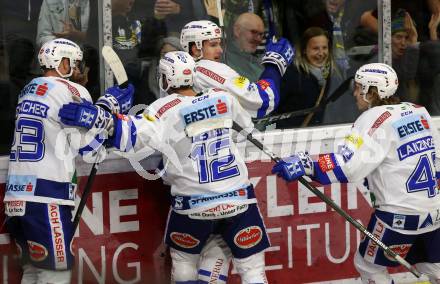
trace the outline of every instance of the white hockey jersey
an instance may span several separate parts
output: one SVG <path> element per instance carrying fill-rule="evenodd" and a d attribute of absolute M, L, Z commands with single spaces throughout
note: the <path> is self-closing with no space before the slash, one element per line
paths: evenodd
<path fill-rule="evenodd" d="M 71 183 L 75 170 L 75 160 L 76 153 L 72 153 L 71 143 L 72 131 L 63 131 L 63 124 L 59 121 L 58 113 L 61 106 L 74 101 L 73 96 L 92 102 L 91 98 L 87 90 L 81 85 L 56 77 L 40 77 L 32 80 L 19 94 L 16 116 L 14 139 L 11 149 L 6 190 L 4 201 L 18 200 L 67 205 L 74 206 L 75 185 Z M 81 147 L 80 141 L 77 149 Z"/>
<path fill-rule="evenodd" d="M 238 99 L 242 107 L 254 118 L 261 118 L 269 114 L 277 107 L 279 100 L 279 92 L 274 86 L 273 82 L 270 80 L 260 80 L 256 83 L 250 82 L 247 78 L 240 75 L 234 70 L 225 64 L 215 61 L 202 59 L 196 62 L 196 71 L 194 81 L 194 89 L 199 92 L 209 88 L 220 88 L 227 91 Z"/>
<path fill-rule="evenodd" d="M 187 126 L 199 121 L 221 118 L 230 118 L 244 128 L 253 127 L 252 121 L 248 113 L 244 111 L 236 99 L 228 93 L 219 89 L 206 90 L 201 96 L 192 97 L 173 94 L 157 100 L 145 110 L 143 115 L 118 120 L 115 126 L 114 145 L 118 150 L 129 152 L 127 158 L 136 153 L 146 153 L 148 149 L 152 148 L 159 151 L 163 154 L 166 173 L 166 181 L 171 184 L 171 193 L 173 197 L 173 207 L 176 211 L 186 214 L 202 211 L 219 204 L 248 204 L 257 202 L 252 190 L 247 189 L 250 185 L 247 168 L 232 138 L 232 129 L 222 128 L 208 131 L 190 138 L 186 136 L 185 131 Z"/>
<path fill-rule="evenodd" d="M 355 122 L 349 135 L 345 137 L 343 144 L 338 146 L 337 153 L 319 155 L 318 159 L 314 164 L 315 178 L 322 183 L 356 181 L 367 178 L 369 188 L 375 197 L 375 206 L 378 210 L 393 213 L 391 222 L 397 224 L 396 228 L 404 229 L 404 214 L 418 216 L 419 228 L 428 231 L 440 224 L 440 195 L 436 180 L 439 176 L 440 138 L 437 130 L 429 114 L 425 108 L 408 103 L 402 103 L 397 105 L 387 105 L 374 107 L 364 112 Z M 398 214 L 403 214 L 397 219 Z"/>

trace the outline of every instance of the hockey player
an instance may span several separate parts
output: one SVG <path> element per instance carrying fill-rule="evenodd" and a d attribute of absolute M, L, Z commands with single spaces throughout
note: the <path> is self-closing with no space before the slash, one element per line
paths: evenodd
<path fill-rule="evenodd" d="M 249 112 L 253 118 L 260 118 L 270 113 L 276 108 L 279 101 L 279 91 L 281 78 L 284 74 L 288 65 L 292 63 L 294 55 L 294 50 L 288 41 L 283 38 L 276 42 L 269 40 L 266 46 L 266 52 L 262 59 L 262 63 L 265 68 L 258 82 L 251 82 L 246 78 L 240 75 L 234 70 L 228 66 L 220 62 L 223 52 L 221 39 L 222 35 L 222 31 L 215 23 L 205 20 L 193 21 L 185 25 L 181 32 L 181 37 L 180 42 L 183 49 L 194 57 L 196 61 L 196 68 L 197 72 L 195 77 L 194 88 L 197 91 L 202 91 L 207 88 L 211 88 L 215 87 L 224 89 L 236 97 L 244 109 Z"/>
<path fill-rule="evenodd" d="M 237 98 L 244 109 L 254 118 L 260 118 L 267 115 L 277 108 L 279 100 L 280 84 L 281 78 L 284 74 L 288 65 L 293 61 L 295 51 L 288 41 L 283 38 L 276 42 L 269 40 L 266 46 L 266 52 L 262 59 L 262 63 L 265 68 L 258 82 L 251 82 L 228 66 L 220 62 L 223 54 L 222 45 L 222 31 L 215 23 L 205 20 L 193 21 L 185 25 L 181 32 L 181 45 L 185 51 L 191 54 L 196 61 L 196 72 L 194 84 L 194 89 L 198 91 L 213 87 L 225 89 Z M 199 276 L 201 281 L 207 281 L 211 283 L 226 283 L 228 275 L 231 253 L 220 237 L 213 235 L 207 243 L 202 252 L 201 261 L 199 265 Z"/>
<path fill-rule="evenodd" d="M 220 234 L 232 251 L 234 264 L 244 283 L 266 283 L 264 254 L 263 250 L 269 247 L 269 242 L 252 186 L 249 181 L 245 162 L 237 151 L 232 136 L 231 130 L 222 126 L 199 134 L 189 131 L 197 125 L 204 127 L 216 123 L 233 120 L 246 127 L 253 127 L 251 118 L 234 97 L 220 89 L 209 89 L 198 95 L 192 88 L 195 69 L 195 62 L 188 53 L 177 51 L 168 53 L 159 62 L 160 88 L 170 95 L 159 99 L 147 108 L 143 115 L 126 117 L 115 120 L 112 144 L 121 151 L 136 152 L 151 147 L 162 152 L 165 161 L 170 160 L 167 170 L 167 182 L 171 184 L 172 205 L 167 224 L 165 240 L 169 246 L 172 259 L 172 280 L 176 283 L 196 283 L 198 278 L 197 264 L 202 248 L 212 233 Z M 92 128 L 92 125 L 85 125 L 81 120 L 81 114 L 95 107 L 91 105 L 72 103 L 61 108 L 60 115 L 63 122 L 70 125 Z M 184 133 L 193 134 L 190 138 Z M 114 121 L 108 118 L 110 125 Z"/>
<path fill-rule="evenodd" d="M 16 242 L 23 264 L 22 283 L 70 283 L 71 270 L 74 260 L 70 248 L 73 235 L 72 220 L 72 210 L 75 205 L 74 201 L 76 185 L 72 182 L 76 179 L 74 155 L 62 155 L 71 142 L 69 134 L 65 134 L 58 116 L 59 109 L 63 104 L 74 101 L 73 96 L 91 105 L 91 97 L 87 90 L 80 85 L 68 80 L 75 73 L 79 79 L 82 69 L 82 52 L 78 45 L 67 39 L 58 38 L 44 44 L 37 55 L 44 76 L 33 79 L 19 94 L 16 116 L 14 140 L 11 148 L 6 190 L 4 200 L 7 230 Z M 113 87 L 106 90 L 106 95 L 97 100 L 97 104 L 108 108 L 112 111 L 118 111 L 124 103 L 128 108 L 132 101 L 133 87 L 125 89 Z M 99 113 L 99 120 L 95 120 L 95 126 L 102 126 L 109 114 L 101 109 Z"/>
<path fill-rule="evenodd" d="M 398 79 L 394 70 L 386 64 L 372 63 L 363 66 L 356 71 L 354 96 L 358 107 L 363 113 L 357 120 L 336 153 L 323 154 L 313 161 L 307 153 L 299 153 L 276 164 L 272 171 L 288 181 L 297 180 L 300 176 L 307 175 L 324 185 L 333 182 L 353 182 L 366 178 L 371 192 L 375 198 L 373 205 L 375 209 L 367 228 L 385 244 L 416 267 L 422 273 L 428 275 L 431 283 L 440 283 L 440 196 L 436 181 L 440 176 L 439 158 L 440 152 L 440 138 L 435 125 L 425 108 L 409 103 L 399 103 L 399 99 L 394 96 L 398 86 Z M 354 259 L 354 264 L 364 283 L 394 283 L 387 271 L 387 267 L 398 266 L 398 262 L 394 261 L 369 239 L 365 238 L 361 243 Z"/>

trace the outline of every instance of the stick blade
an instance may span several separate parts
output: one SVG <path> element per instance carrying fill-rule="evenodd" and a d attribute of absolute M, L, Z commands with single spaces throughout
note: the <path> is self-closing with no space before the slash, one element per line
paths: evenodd
<path fill-rule="evenodd" d="M 103 46 L 102 49 L 102 55 L 105 61 L 109 66 L 113 73 L 119 86 L 125 85 L 123 84 L 129 81 L 124 67 L 119 57 L 113 49 L 109 46 Z"/>

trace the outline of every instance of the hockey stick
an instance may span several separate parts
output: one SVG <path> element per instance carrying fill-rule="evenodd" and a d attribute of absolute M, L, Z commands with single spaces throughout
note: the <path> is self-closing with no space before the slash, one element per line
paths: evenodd
<path fill-rule="evenodd" d="M 226 65 L 227 63 L 227 58 L 226 51 L 227 47 L 226 40 L 226 30 L 224 27 L 224 23 L 222 9 L 222 5 L 221 0 L 216 0 L 217 13 L 218 15 L 219 25 L 222 31 L 222 38 L 221 38 L 223 45 L 223 61 Z"/>
<path fill-rule="evenodd" d="M 118 84 L 122 88 L 126 88 L 128 85 L 128 78 L 124 67 L 120 59 L 116 53 L 111 47 L 107 46 L 103 46 L 102 50 L 102 54 L 104 61 L 108 64 L 114 75 Z M 95 176 L 98 170 L 99 164 L 99 154 L 97 154 L 96 160 L 92 166 L 92 168 L 87 180 L 82 196 L 75 215 L 73 221 L 73 235 L 75 233 L 80 221 L 82 213 L 84 209 L 89 195 L 90 195 Z"/>
<path fill-rule="evenodd" d="M 308 182 L 304 177 L 301 177 L 297 180 L 306 187 L 343 217 L 354 226 L 367 237 L 375 243 L 387 253 L 391 257 L 397 262 L 407 268 L 412 274 L 418 278 L 420 278 L 421 274 L 416 268 L 411 266 L 407 261 L 393 251 L 370 232 L 366 228 L 337 205 L 334 201 Z M 272 152 L 268 149 L 258 140 L 254 138 L 251 133 L 247 133 L 242 127 L 235 122 L 233 122 L 232 129 L 245 136 L 252 143 L 270 157 L 274 162 L 280 162 L 282 159 L 278 157 Z"/>
<path fill-rule="evenodd" d="M 279 120 L 287 119 L 293 117 L 302 116 L 323 109 L 328 103 L 333 102 L 340 98 L 347 91 L 350 86 L 353 77 L 349 77 L 343 82 L 339 86 L 330 96 L 321 101 L 320 105 L 315 106 L 305 109 L 282 114 L 276 115 L 254 120 L 254 124 L 266 124 L 275 122 Z"/>

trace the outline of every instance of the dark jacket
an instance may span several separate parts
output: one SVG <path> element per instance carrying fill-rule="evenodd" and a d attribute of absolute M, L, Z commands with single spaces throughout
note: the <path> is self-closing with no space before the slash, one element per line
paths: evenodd
<path fill-rule="evenodd" d="M 291 64 L 288 68 L 282 79 L 281 86 L 281 96 L 279 106 L 276 112 L 279 114 L 290 112 L 297 110 L 301 110 L 315 106 L 317 100 L 319 96 L 321 89 L 316 78 L 312 74 L 308 74 L 303 71 L 298 70 L 295 64 Z M 277 128 L 286 128 L 299 127 L 307 116 L 292 117 L 288 119 L 277 121 Z M 323 111 L 314 114 L 314 116 L 308 125 L 316 125 L 322 123 Z"/>

